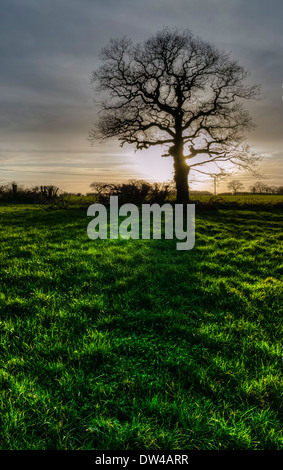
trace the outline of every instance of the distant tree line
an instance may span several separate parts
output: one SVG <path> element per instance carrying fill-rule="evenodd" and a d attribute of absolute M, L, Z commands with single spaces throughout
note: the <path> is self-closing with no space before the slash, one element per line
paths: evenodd
<path fill-rule="evenodd" d="M 97 202 L 105 204 L 109 204 L 110 196 L 119 196 L 119 204 L 132 203 L 138 205 L 146 202 L 149 203 L 157 203 L 162 204 L 177 195 L 176 194 L 175 186 L 173 182 L 155 182 L 151 183 L 144 180 L 131 180 L 126 183 L 113 183 L 93 182 L 90 186 L 93 190 L 92 194 L 94 195 Z"/>
<path fill-rule="evenodd" d="M 131 180 L 126 183 L 115 183 L 93 182 L 90 186 L 93 191 L 86 196 L 93 196 L 93 201 L 105 204 L 109 203 L 111 195 L 115 196 L 119 196 L 119 204 L 132 203 L 138 205 L 147 202 L 161 204 L 170 199 L 176 199 L 176 193 L 174 182 L 156 182 L 152 183 L 142 180 Z M 72 193 L 62 192 L 57 186 L 53 185 L 37 186 L 26 188 L 14 182 L 0 185 L 0 201 L 12 201 L 22 203 L 26 203 L 43 204 L 53 206 L 66 207 L 69 203 L 84 204 L 84 196 L 80 193 Z M 72 196 L 77 196 L 81 199 L 72 199 Z"/>
<path fill-rule="evenodd" d="M 249 187 L 251 193 L 256 194 L 277 194 L 282 195 L 283 193 L 283 186 L 270 186 L 260 181 L 258 181 Z"/>
<path fill-rule="evenodd" d="M 54 185 L 34 186 L 30 188 L 25 188 L 21 185 L 15 182 L 0 185 L 0 200 L 5 201 L 13 201 L 23 203 L 32 203 L 52 205 L 57 204 L 63 204 L 64 202 L 63 194 L 58 187 Z"/>
<path fill-rule="evenodd" d="M 273 194 L 282 195 L 283 193 L 283 186 L 270 186 L 261 181 L 257 181 L 257 182 L 251 185 L 250 185 L 249 189 L 250 193 L 255 194 Z M 235 194 L 242 192 L 243 194 L 244 185 L 238 180 L 233 180 L 227 184 L 227 189 Z"/>
<path fill-rule="evenodd" d="M 19 203 L 32 204 L 41 204 L 56 208 L 66 208 L 71 204 L 84 206 L 92 201 L 103 204 L 108 205 L 110 201 L 110 196 L 118 196 L 120 205 L 127 203 L 139 205 L 146 203 L 152 204 L 156 203 L 161 205 L 167 202 L 173 203 L 177 201 L 176 187 L 173 181 L 161 182 L 150 182 L 143 180 L 132 180 L 122 183 L 92 182 L 90 186 L 92 191 L 86 194 L 87 198 L 81 193 L 63 192 L 55 185 L 34 186 L 29 188 L 25 188 L 16 182 L 0 185 L 0 202 L 10 201 Z M 250 192 L 253 194 L 266 194 L 283 195 L 283 186 L 269 186 L 260 181 L 250 186 Z M 210 191 L 191 191 L 194 203 L 200 204 L 214 204 L 217 202 Z M 249 194 L 243 191 L 243 184 L 237 180 L 233 180 L 227 185 L 229 190 L 232 190 L 234 194 Z M 197 198 L 200 196 L 210 196 L 207 202 L 202 202 Z M 223 196 L 230 193 L 221 193 Z"/>

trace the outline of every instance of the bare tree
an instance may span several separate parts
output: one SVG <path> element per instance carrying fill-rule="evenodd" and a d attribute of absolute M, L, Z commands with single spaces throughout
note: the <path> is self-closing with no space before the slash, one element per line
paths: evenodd
<path fill-rule="evenodd" d="M 250 186 L 250 191 L 255 194 L 261 194 L 265 193 L 265 195 L 268 191 L 268 185 L 260 181 L 257 182 Z"/>
<path fill-rule="evenodd" d="M 195 36 L 190 31 L 165 28 L 143 43 L 134 45 L 131 40 L 125 38 L 112 40 L 102 51 L 100 57 L 104 63 L 93 73 L 91 82 L 97 84 L 97 91 L 105 95 L 100 105 L 102 114 L 91 131 L 89 138 L 92 143 L 114 137 L 118 138 L 122 146 L 126 143 L 135 145 L 136 150 L 145 149 L 158 145 L 166 146 L 167 152 L 162 156 L 172 156 L 174 163 L 174 176 L 177 192 L 177 201 L 183 203 L 189 201 L 188 176 L 192 170 L 207 174 L 224 174 L 230 165 L 253 172 L 257 158 L 251 151 L 244 139 L 244 134 L 253 127 L 250 115 L 244 108 L 241 101 L 256 98 L 259 92 L 259 87 L 246 84 L 247 72 L 227 54 Z"/>
<path fill-rule="evenodd" d="M 276 186 L 270 186 L 269 189 L 269 193 L 273 194 L 277 194 L 278 190 L 278 187 Z"/>
<path fill-rule="evenodd" d="M 236 180 L 233 180 L 227 184 L 227 186 L 228 190 L 232 190 L 234 194 L 237 194 L 239 190 L 243 189 L 244 187 L 244 186 L 240 181 Z"/>

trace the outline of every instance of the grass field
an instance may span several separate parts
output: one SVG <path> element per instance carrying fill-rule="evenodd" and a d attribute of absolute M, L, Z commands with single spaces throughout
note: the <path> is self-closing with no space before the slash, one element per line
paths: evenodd
<path fill-rule="evenodd" d="M 229 194 L 215 196 L 219 199 L 219 203 L 232 203 L 245 206 L 246 205 L 275 205 L 279 203 L 283 204 L 283 195 L 263 194 L 235 194 L 237 195 Z M 95 197 L 91 195 L 86 196 L 86 195 L 79 196 L 77 195 L 68 195 L 64 197 L 70 205 L 80 205 L 87 204 L 89 205 L 95 202 Z M 208 202 L 214 196 L 210 195 L 199 195 L 198 193 L 192 192 L 191 195 L 191 201 L 192 203 L 196 201 L 204 202 Z"/>
<path fill-rule="evenodd" d="M 197 215 L 195 248 L 190 251 L 176 251 L 175 240 L 89 240 L 86 229 L 90 219 L 86 217 L 86 210 L 72 208 L 53 211 L 42 206 L 0 205 L 1 241 L 0 270 L 0 316 L 1 348 L 0 381 L 1 385 L 0 404 L 1 409 L 0 446 L 1 450 L 54 449 L 152 449 L 282 449 L 282 357 L 282 282 L 283 264 L 282 229 L 283 215 L 278 208 L 269 206 L 264 209 L 221 209 L 217 212 L 201 212 Z"/>
<path fill-rule="evenodd" d="M 237 195 L 229 194 L 222 194 L 224 195 L 215 196 L 224 202 L 229 203 L 235 203 L 238 205 L 274 205 L 279 203 L 283 204 L 283 195 L 269 194 L 235 194 Z M 208 201 L 211 196 L 199 196 L 196 194 L 192 194 L 192 201 L 198 199 L 201 201 Z"/>

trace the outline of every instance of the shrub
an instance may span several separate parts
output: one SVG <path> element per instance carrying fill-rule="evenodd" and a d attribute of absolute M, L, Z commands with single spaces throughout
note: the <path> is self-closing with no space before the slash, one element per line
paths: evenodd
<path fill-rule="evenodd" d="M 132 203 L 140 206 L 143 203 L 157 203 L 161 204 L 169 200 L 170 196 L 173 194 L 174 184 L 170 182 L 160 183 L 156 182 L 152 183 L 142 180 L 131 180 L 127 183 L 111 183 L 93 182 L 90 186 L 93 190 L 97 202 L 104 204 L 109 204 L 110 200 L 110 196 L 119 196 L 119 204 Z"/>

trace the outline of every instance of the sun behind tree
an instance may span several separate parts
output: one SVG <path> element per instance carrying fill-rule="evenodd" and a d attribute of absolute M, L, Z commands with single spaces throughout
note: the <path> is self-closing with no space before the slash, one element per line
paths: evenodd
<path fill-rule="evenodd" d="M 122 146 L 126 143 L 135 145 L 137 151 L 159 145 L 166 146 L 167 152 L 163 156 L 172 157 L 174 164 L 174 177 L 177 193 L 177 202 L 186 204 L 189 200 L 188 177 L 191 170 L 207 174 L 224 174 L 227 164 L 252 172 L 258 159 L 251 151 L 244 138 L 245 132 L 253 128 L 251 116 L 244 108 L 241 101 L 256 98 L 260 88 L 246 83 L 248 73 L 234 60 L 229 55 L 210 44 L 193 35 L 190 30 L 164 29 L 143 43 L 134 45 L 129 38 L 111 39 L 107 47 L 102 50 L 100 58 L 104 63 L 92 74 L 92 82 L 97 84 L 97 91 L 106 95 L 100 105 L 102 112 L 89 137 L 92 143 L 114 137 L 118 138 Z"/>

